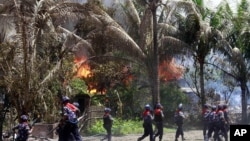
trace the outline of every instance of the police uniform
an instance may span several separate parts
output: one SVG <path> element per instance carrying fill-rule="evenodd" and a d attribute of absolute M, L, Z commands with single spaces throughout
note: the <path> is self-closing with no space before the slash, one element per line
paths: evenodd
<path fill-rule="evenodd" d="M 153 129 L 152 124 L 153 118 L 150 111 L 150 106 L 148 103 L 145 107 L 145 109 L 143 113 L 143 122 L 144 134 L 140 137 L 139 137 L 137 141 L 141 141 L 142 140 L 146 137 L 148 136 L 150 137 L 150 141 L 153 141 Z"/>
<path fill-rule="evenodd" d="M 159 141 L 161 141 L 163 136 L 163 121 L 164 115 L 163 113 L 161 104 L 158 103 L 156 106 L 156 109 L 154 111 L 154 119 L 157 130 L 157 132 L 154 136 L 154 141 L 158 135 L 159 137 Z"/>

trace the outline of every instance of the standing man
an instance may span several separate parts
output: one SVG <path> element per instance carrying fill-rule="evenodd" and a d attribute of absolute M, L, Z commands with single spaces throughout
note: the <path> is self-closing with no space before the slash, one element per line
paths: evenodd
<path fill-rule="evenodd" d="M 208 116 L 210 116 L 208 118 L 209 126 L 206 140 L 204 141 L 207 141 L 211 138 L 213 133 L 215 134 L 217 126 L 216 127 L 217 123 L 216 118 L 217 117 L 216 110 L 216 106 L 212 106 L 211 109 L 211 111 Z M 215 136 L 213 136 L 214 138 L 214 140 L 216 140 Z"/>
<path fill-rule="evenodd" d="M 150 141 L 153 141 L 153 130 L 152 123 L 153 119 L 150 109 L 151 111 L 151 107 L 148 103 L 146 106 L 145 104 L 145 109 L 143 113 L 143 122 L 144 134 L 140 137 L 139 137 L 137 141 L 141 141 L 142 140 L 146 137 L 148 136 L 150 137 Z"/>
<path fill-rule="evenodd" d="M 217 138 L 219 138 L 219 134 L 218 133 L 220 129 L 221 131 L 224 135 L 225 139 L 225 141 L 228 141 L 228 136 L 226 127 L 225 123 L 226 123 L 224 115 L 223 106 L 224 105 L 220 104 L 218 105 L 217 114 L 217 122 L 218 128 L 215 133 L 216 133 L 215 136 Z"/>
<path fill-rule="evenodd" d="M 185 140 L 184 136 L 183 127 L 183 121 L 185 118 L 185 116 L 182 110 L 182 104 L 183 103 L 179 104 L 177 111 L 175 112 L 174 119 L 177 126 L 176 134 L 175 137 L 175 141 L 178 141 L 178 138 L 181 134 L 182 140 Z"/>
<path fill-rule="evenodd" d="M 204 140 L 208 139 L 207 138 L 207 134 L 209 122 L 208 118 L 209 120 L 209 114 L 210 112 L 209 107 L 206 103 L 203 107 L 202 111 L 203 125 L 203 132 Z"/>
<path fill-rule="evenodd" d="M 65 96 L 62 98 L 63 108 L 63 119 L 64 124 L 63 128 L 61 132 L 62 132 L 62 140 L 64 141 L 68 141 L 71 137 L 71 133 L 74 137 L 75 141 L 82 141 L 82 139 L 79 132 L 78 125 L 78 121 L 76 113 L 79 112 L 79 109 L 72 104 L 71 105 L 69 97 Z"/>
<path fill-rule="evenodd" d="M 107 133 L 106 137 L 103 139 L 102 140 L 108 139 L 108 141 L 111 141 L 112 133 L 111 131 L 113 123 L 113 119 L 110 113 L 111 111 L 111 109 L 110 108 L 106 108 L 104 109 L 103 122 L 103 126 Z"/>
<path fill-rule="evenodd" d="M 159 103 L 157 103 L 156 108 L 154 111 L 154 120 L 156 125 L 157 131 L 157 132 L 154 136 L 154 141 L 155 141 L 156 137 L 159 136 L 159 141 L 162 141 L 163 133 L 163 122 L 164 114 L 162 109 L 163 109 L 162 105 Z"/>

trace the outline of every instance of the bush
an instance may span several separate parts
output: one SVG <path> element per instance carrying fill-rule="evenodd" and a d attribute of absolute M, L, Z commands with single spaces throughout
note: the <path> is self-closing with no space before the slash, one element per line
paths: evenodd
<path fill-rule="evenodd" d="M 142 121 L 134 120 L 130 120 L 114 119 L 114 121 L 112 129 L 112 134 L 114 135 L 118 135 L 135 134 L 139 134 L 143 132 L 142 123 Z M 86 133 L 89 135 L 104 134 L 106 134 L 106 132 L 104 128 L 103 127 L 103 122 L 100 118 L 100 120 L 97 120 L 95 124 L 89 129 L 88 129 Z"/>
<path fill-rule="evenodd" d="M 123 120 L 119 118 L 117 119 L 115 119 L 114 122 L 112 129 L 112 134 L 116 136 L 131 134 L 143 134 L 144 128 L 143 130 L 142 124 L 142 120 Z M 104 128 L 103 127 L 103 122 L 100 118 L 99 120 L 97 120 L 95 124 L 85 132 L 88 136 L 89 135 L 106 134 L 106 132 Z M 174 132 L 177 130 L 174 128 L 166 128 L 165 127 L 164 132 Z M 154 129 L 154 126 L 153 127 Z"/>

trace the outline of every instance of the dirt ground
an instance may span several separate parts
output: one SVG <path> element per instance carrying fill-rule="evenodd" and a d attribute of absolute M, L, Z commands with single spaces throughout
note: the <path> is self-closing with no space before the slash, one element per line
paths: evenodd
<path fill-rule="evenodd" d="M 202 141 L 203 139 L 202 131 L 200 130 L 190 130 L 188 131 L 184 131 L 184 136 L 186 139 L 186 141 Z M 112 141 L 137 141 L 138 137 L 142 136 L 139 134 L 135 134 L 137 135 L 132 135 L 118 136 L 114 136 L 112 137 Z M 170 132 L 172 133 L 165 133 L 163 137 L 163 140 L 161 141 L 174 141 L 175 139 L 175 132 Z M 99 140 L 103 138 L 103 136 L 94 136 L 90 137 L 83 137 L 83 141 L 101 141 Z M 148 141 L 149 141 L 149 137 L 148 137 L 143 140 Z M 179 141 L 181 141 L 181 137 L 179 137 Z M 158 140 L 159 139 L 155 140 L 158 141 Z"/>
<path fill-rule="evenodd" d="M 202 133 L 202 130 L 188 130 L 184 131 L 184 136 L 186 140 L 184 141 L 204 141 Z M 137 141 L 137 139 L 143 134 L 128 134 L 130 135 L 118 136 L 112 136 L 112 141 Z M 84 136 L 82 137 L 83 141 L 101 141 L 101 139 L 105 136 L 101 134 L 93 136 Z M 163 137 L 162 141 L 175 141 L 175 132 L 168 132 L 163 135 Z M 58 138 L 55 137 L 54 139 L 39 139 L 29 138 L 29 140 L 27 141 L 58 141 Z M 147 137 L 142 141 L 149 141 L 149 137 Z M 180 136 L 178 141 L 182 141 Z M 159 141 L 158 137 L 156 140 L 157 141 Z M 230 141 L 230 139 L 228 140 Z"/>
<path fill-rule="evenodd" d="M 184 135 L 186 139 L 185 141 L 203 141 L 202 131 L 200 130 L 191 130 L 187 131 L 184 131 Z M 139 137 L 143 134 L 129 134 L 131 135 L 118 136 L 114 136 L 112 137 L 112 141 L 137 141 L 138 137 Z M 99 141 L 105 136 L 103 135 L 97 135 L 95 136 L 85 136 L 83 137 L 83 141 Z M 165 133 L 162 141 L 174 141 L 175 139 L 175 132 L 170 132 L 172 133 Z M 143 140 L 145 141 L 149 141 L 149 137 L 148 137 Z M 50 139 L 50 141 L 57 141 L 57 139 Z M 181 139 L 179 136 L 179 141 L 181 141 Z M 159 139 L 155 140 L 158 141 L 158 140 Z"/>

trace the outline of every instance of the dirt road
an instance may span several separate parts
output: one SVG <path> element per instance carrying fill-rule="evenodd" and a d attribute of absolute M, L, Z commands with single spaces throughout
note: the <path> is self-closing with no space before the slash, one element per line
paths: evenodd
<path fill-rule="evenodd" d="M 188 131 L 184 131 L 184 135 L 186 140 L 184 141 L 204 141 L 202 133 L 202 130 L 186 130 Z M 128 134 L 130 135 L 118 136 L 114 136 L 112 137 L 112 141 L 137 141 L 138 137 L 139 137 L 143 134 Z M 94 136 L 84 136 L 82 137 L 83 141 L 99 141 L 105 136 L 103 135 L 96 135 Z M 169 132 L 164 134 L 163 139 L 162 141 L 174 141 L 175 139 L 175 132 L 173 131 L 174 132 Z M 58 139 L 57 138 L 53 139 L 47 139 L 49 140 L 41 139 L 33 139 L 31 138 L 27 141 L 58 141 Z M 143 140 L 144 141 L 149 141 L 149 137 L 148 137 Z M 181 138 L 182 137 L 179 137 L 179 141 L 182 141 Z M 157 141 L 159 141 L 158 137 L 156 140 Z M 230 139 L 228 140 L 230 141 Z"/>
<path fill-rule="evenodd" d="M 188 131 L 184 131 L 185 136 L 186 140 L 187 141 L 203 141 L 202 131 L 200 130 L 190 130 Z M 137 141 L 137 138 L 141 136 L 140 134 L 129 134 L 131 135 L 118 136 L 114 136 L 112 137 L 112 141 Z M 103 135 L 97 135 L 95 136 L 85 136 L 83 137 L 83 141 L 100 141 L 103 137 Z M 165 133 L 162 141 L 174 141 L 175 137 L 175 132 L 170 132 L 172 133 Z M 148 141 L 149 139 L 149 137 L 148 137 L 144 139 L 144 141 Z M 50 141 L 57 141 L 57 139 L 53 139 Z M 179 141 L 181 141 L 181 139 L 179 136 Z M 155 140 L 158 141 L 158 140 L 159 139 Z"/>

